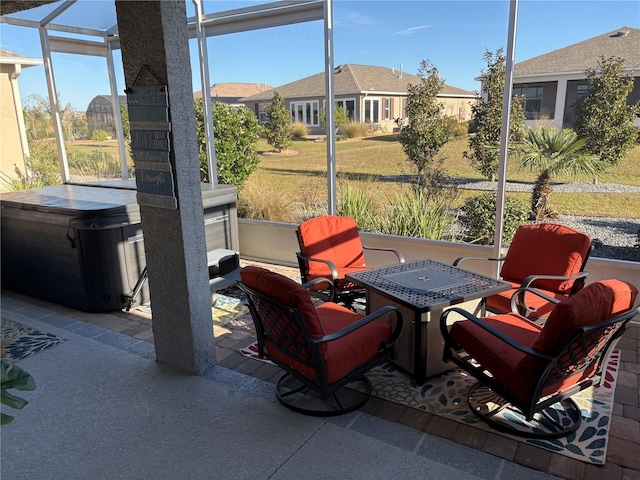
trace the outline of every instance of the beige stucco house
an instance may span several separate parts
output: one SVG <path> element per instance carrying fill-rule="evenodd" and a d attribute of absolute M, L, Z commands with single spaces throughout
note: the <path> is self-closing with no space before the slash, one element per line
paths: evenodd
<path fill-rule="evenodd" d="M 392 131 L 397 121 L 405 118 L 407 88 L 408 84 L 418 84 L 421 78 L 393 68 L 352 64 L 344 64 L 334 68 L 334 86 L 336 103 L 352 121 L 379 124 L 384 131 Z M 256 113 L 261 122 L 264 121 L 265 107 L 270 104 L 276 91 L 282 96 L 291 113 L 291 123 L 300 122 L 306 124 L 311 133 L 324 133 L 321 127 L 321 113 L 325 108 L 325 74 L 322 72 L 240 100 Z M 451 86 L 445 85 L 439 97 L 444 106 L 445 115 L 453 117 L 460 121 L 465 121 L 471 119 L 471 106 L 477 99 L 476 93 Z"/>
<path fill-rule="evenodd" d="M 527 123 L 531 124 L 542 118 L 559 128 L 566 128 L 572 126 L 575 120 L 572 105 L 587 92 L 588 83 L 585 74 L 586 70 L 597 67 L 600 58 L 618 57 L 624 60 L 625 72 L 635 77 L 633 90 L 628 98 L 628 103 L 632 104 L 640 100 L 640 29 L 624 27 L 542 55 L 517 63 L 514 67 L 514 95 L 525 94 L 525 108 L 527 115 Z M 640 126 L 640 118 L 633 123 Z"/>
<path fill-rule="evenodd" d="M 25 160 L 29 153 L 28 144 L 18 82 L 18 78 L 21 73 L 22 69 L 43 64 L 42 60 L 27 57 L 4 50 L 0 50 L 0 141 L 1 145 L 0 162 L 0 171 L 3 177 L 17 178 L 16 169 L 24 173 L 26 169 Z M 0 182 L 0 189 L 5 187 L 4 182 Z"/>

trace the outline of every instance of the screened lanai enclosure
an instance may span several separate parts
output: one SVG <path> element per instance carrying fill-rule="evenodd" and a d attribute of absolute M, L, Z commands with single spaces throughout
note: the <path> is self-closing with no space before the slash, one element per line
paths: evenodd
<path fill-rule="evenodd" d="M 45 279 L 62 270 L 66 276 L 56 282 L 61 285 L 87 285 L 87 279 L 118 283 L 117 291 L 130 290 L 147 265 L 149 293 L 153 306 L 155 346 L 158 360 L 198 374 L 216 360 L 210 333 L 211 309 L 208 256 L 213 249 L 240 253 L 243 257 L 284 264 L 295 263 L 295 225 L 236 219 L 237 192 L 233 186 L 218 185 L 211 98 L 203 94 L 209 184 L 201 184 L 194 133 L 193 92 L 210 90 L 212 73 L 227 71 L 231 77 L 234 66 L 215 60 L 222 49 L 237 51 L 237 61 L 256 65 L 260 57 L 273 56 L 270 68 L 289 72 L 293 80 L 298 76 L 297 65 L 312 58 L 313 71 L 325 73 L 326 157 L 326 197 L 329 214 L 336 211 L 336 180 L 334 52 L 341 48 L 334 35 L 339 24 L 345 33 L 367 20 L 345 9 L 343 18 L 333 14 L 336 6 L 332 0 L 306 0 L 265 3 L 190 1 L 101 1 L 66 0 L 47 2 L 2 1 L 3 44 L 9 29 L 27 29 L 33 43 L 40 46 L 63 183 L 50 192 L 23 192 L 9 201 L 3 196 L 3 246 L 11 246 L 11 257 L 25 259 L 12 265 L 16 272 L 32 261 L 34 248 L 67 249 L 76 255 L 70 264 L 63 255 L 49 254 L 51 263 L 61 258 L 66 268 L 47 267 Z M 107 91 L 96 91 L 93 96 L 106 95 L 115 107 L 126 94 L 132 137 L 131 149 L 137 178 L 131 179 L 120 115 L 113 111 L 113 128 L 118 144 L 121 179 L 79 184 L 71 177 L 60 116 L 62 108 L 57 94 L 62 62 L 76 61 L 75 82 L 105 81 Z M 371 234 L 366 237 L 370 245 L 392 245 L 403 250 L 408 259 L 428 257 L 449 262 L 462 255 L 485 254 L 496 256 L 502 251 L 502 223 L 508 142 L 504 132 L 500 144 L 496 236 L 493 247 Z M 500 3 L 500 46 L 506 49 L 506 68 L 501 131 L 508 132 L 519 4 L 518 0 Z M 604 260 L 590 263 L 594 278 L 636 278 L 639 269 L 625 261 L 615 265 Z M 41 243 L 28 249 L 18 240 L 8 244 L 5 229 L 14 226 L 21 236 Z M 282 35 L 274 35 L 276 45 L 261 45 L 252 34 L 270 29 L 282 29 Z M 304 46 L 306 54 L 294 56 L 290 51 L 296 42 Z M 123 299 L 105 295 L 101 300 L 111 307 Z M 236 50 L 246 34 L 250 51 Z M 54 243 L 42 233 L 48 228 L 56 232 Z M 91 63 L 92 77 L 80 69 Z M 9 257 L 3 250 L 3 275 Z M 401 9 L 412 3 L 389 2 Z M 114 270 L 104 268 L 111 263 L 121 265 Z M 25 220 L 25 212 L 35 212 L 32 219 Z M 22 278 L 25 283 L 33 284 L 33 278 Z M 40 283 L 40 290 L 54 287 Z M 34 263 L 35 272 L 44 267 Z M 305 30 L 288 30 L 303 25 Z"/>

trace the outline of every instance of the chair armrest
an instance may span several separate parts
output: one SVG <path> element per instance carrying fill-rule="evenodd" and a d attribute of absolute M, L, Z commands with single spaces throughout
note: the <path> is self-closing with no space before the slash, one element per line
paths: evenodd
<path fill-rule="evenodd" d="M 330 291 L 329 298 L 333 299 L 335 295 L 335 286 L 332 280 L 324 277 L 320 277 L 304 283 L 303 282 L 302 287 L 309 291 L 310 295 L 313 295 L 314 290 L 309 287 L 323 283 L 328 283 L 328 290 Z"/>
<path fill-rule="evenodd" d="M 383 251 L 387 252 L 394 253 L 398 259 L 399 264 L 400 263 L 405 263 L 405 259 L 403 255 L 400 250 L 391 248 L 377 247 L 371 247 L 364 245 L 363 244 L 363 249 L 367 250 L 378 251 Z"/>
<path fill-rule="evenodd" d="M 298 258 L 308 262 L 317 262 L 326 264 L 329 268 L 331 272 L 332 278 L 335 281 L 339 279 L 339 275 L 336 267 L 334 263 L 329 260 L 322 259 L 313 257 L 309 257 L 305 255 L 300 252 L 295 252 Z"/>
<path fill-rule="evenodd" d="M 473 260 L 494 261 L 504 261 L 505 257 L 496 258 L 478 257 L 467 256 L 463 257 L 459 257 L 454 261 L 452 265 L 454 266 L 458 266 L 461 262 L 469 260 Z"/>
<path fill-rule="evenodd" d="M 544 279 L 553 280 L 576 280 L 585 278 L 590 274 L 587 272 L 580 272 L 577 274 L 568 276 L 546 275 L 531 275 L 525 278 L 521 283 L 521 287 L 530 287 L 533 282 L 537 280 L 546 280 Z"/>
<path fill-rule="evenodd" d="M 513 348 L 526 354 L 534 356 L 547 361 L 551 361 L 555 357 L 534 350 L 516 341 L 485 322 L 484 319 L 477 317 L 463 309 L 456 307 L 444 311 L 440 318 L 440 329 L 443 337 L 451 343 L 458 345 L 451 337 L 447 327 L 446 320 L 449 313 L 455 312 L 477 325 L 481 328 L 500 340 Z"/>
<path fill-rule="evenodd" d="M 511 298 L 510 306 L 512 314 L 513 313 L 519 314 L 528 318 L 528 313 L 535 311 L 532 307 L 531 309 L 526 306 L 525 297 L 525 293 L 530 293 L 542 298 L 551 303 L 556 304 L 560 303 L 561 300 L 546 294 L 532 287 L 521 287 L 515 290 Z M 518 308 L 522 306 L 522 310 Z"/>
<path fill-rule="evenodd" d="M 403 327 L 403 316 L 397 308 L 390 306 L 385 306 L 366 316 L 346 327 L 334 333 L 318 338 L 311 339 L 313 342 L 317 344 L 335 340 L 351 333 L 369 323 L 391 312 L 395 312 L 396 320 L 395 325 L 391 337 L 383 344 L 386 346 L 393 344 L 399 336 Z"/>

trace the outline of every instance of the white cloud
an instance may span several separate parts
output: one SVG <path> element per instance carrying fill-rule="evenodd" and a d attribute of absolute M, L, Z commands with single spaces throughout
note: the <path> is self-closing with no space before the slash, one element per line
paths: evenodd
<path fill-rule="evenodd" d="M 407 29 L 392 33 L 394 34 L 392 35 L 405 35 L 412 34 L 419 30 L 425 29 L 430 27 L 427 25 L 423 25 L 421 26 L 411 27 Z"/>
<path fill-rule="evenodd" d="M 378 21 L 372 17 L 364 15 L 360 13 L 352 11 L 341 12 L 339 17 L 334 17 L 334 22 L 335 24 L 351 26 L 372 25 L 378 24 Z"/>

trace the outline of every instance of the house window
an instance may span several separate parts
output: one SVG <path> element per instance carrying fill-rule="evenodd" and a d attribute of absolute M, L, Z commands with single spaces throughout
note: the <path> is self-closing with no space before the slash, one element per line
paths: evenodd
<path fill-rule="evenodd" d="M 587 94 L 588 92 L 588 84 L 578 84 L 576 88 L 576 99 L 579 100 L 583 99 Z"/>
<path fill-rule="evenodd" d="M 351 121 L 353 121 L 355 117 L 355 99 L 340 99 L 336 101 L 336 106 L 343 109 L 347 117 Z"/>
<path fill-rule="evenodd" d="M 368 98 L 364 98 L 364 114 L 362 119 L 364 123 L 380 123 L 380 99 Z"/>
<path fill-rule="evenodd" d="M 382 99 L 383 107 L 383 119 L 386 120 L 390 120 L 391 118 L 391 98 L 384 98 Z"/>
<path fill-rule="evenodd" d="M 303 102 L 291 102 L 290 107 L 292 123 L 302 123 L 308 126 L 319 126 L 319 101 L 307 101 Z"/>
<path fill-rule="evenodd" d="M 528 120 L 540 118 L 542 107 L 543 86 L 537 85 L 523 85 L 521 86 L 514 86 L 513 91 L 513 95 L 516 96 L 523 95 L 525 98 L 524 106 L 526 117 Z"/>
<path fill-rule="evenodd" d="M 266 108 L 268 104 L 263 103 L 259 103 L 258 106 L 258 116 L 259 124 L 263 124 L 266 123 L 267 119 L 266 114 Z"/>

